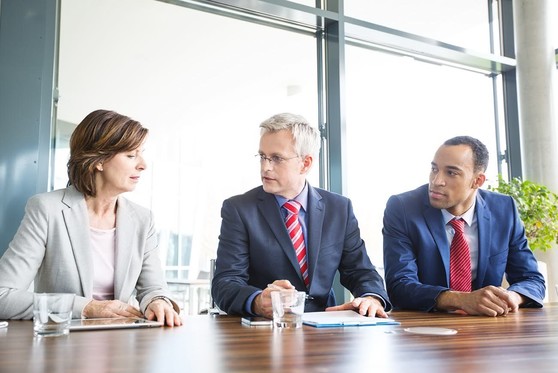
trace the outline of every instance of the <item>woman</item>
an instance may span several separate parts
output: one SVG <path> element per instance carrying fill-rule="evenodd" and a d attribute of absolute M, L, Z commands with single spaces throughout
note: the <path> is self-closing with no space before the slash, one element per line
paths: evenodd
<path fill-rule="evenodd" d="M 164 322 L 169 327 L 183 324 L 178 313 L 180 308 L 170 298 L 160 262 L 152 212 L 122 197 L 122 193 L 134 190 L 146 165 L 142 153 L 148 130 L 136 121 L 112 111 L 98 110 L 87 115 L 74 131 L 70 140 L 70 158 L 68 162 L 69 183 L 67 188 L 37 195 L 29 199 L 21 225 L 0 262 L 0 319 L 29 319 L 33 317 L 33 293 L 28 290 L 34 280 L 34 292 L 76 293 L 73 312 L 74 318 L 129 317 L 144 317 Z"/>

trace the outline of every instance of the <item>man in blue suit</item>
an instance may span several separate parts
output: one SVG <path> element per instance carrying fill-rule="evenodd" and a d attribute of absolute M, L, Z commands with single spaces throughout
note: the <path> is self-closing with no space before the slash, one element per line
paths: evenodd
<path fill-rule="evenodd" d="M 260 169 L 262 185 L 245 193 L 225 200 L 221 209 L 222 222 L 214 276 L 211 289 L 213 298 L 220 309 L 230 314 L 272 316 L 270 292 L 277 288 L 294 289 L 307 292 L 311 297 L 305 305 L 305 311 L 315 311 L 353 309 L 364 315 L 384 317 L 391 308 L 382 279 L 370 261 L 349 198 L 313 187 L 305 180 L 320 146 L 320 133 L 301 116 L 285 113 L 273 116 L 262 123 L 259 150 Z M 300 209 L 297 221 L 302 228 L 303 239 L 291 240 L 285 221 L 289 214 L 283 205 L 288 201 L 293 201 Z M 353 301 L 337 306 L 332 288 L 334 277 L 338 270 L 340 274 L 340 282 L 356 297 Z M 301 246 L 301 241 L 305 244 L 300 249 L 298 258 L 294 248 Z"/>
<path fill-rule="evenodd" d="M 466 136 L 459 136 L 446 141 L 437 151 L 431 164 L 429 183 L 411 191 L 390 197 L 385 208 L 383 233 L 384 241 L 384 260 L 387 292 L 395 308 L 429 311 L 435 310 L 464 312 L 471 315 L 496 316 L 514 312 L 520 307 L 542 307 L 545 290 L 544 277 L 538 272 L 536 259 L 528 246 L 523 225 L 512 197 L 480 189 L 486 178 L 485 173 L 488 163 L 488 150 L 479 140 Z M 462 218 L 465 222 L 464 234 L 469 248 L 471 285 L 469 291 L 455 290 L 450 287 L 450 247 L 455 231 L 449 223 L 453 218 Z M 510 286 L 507 290 L 501 286 L 504 274 Z"/>

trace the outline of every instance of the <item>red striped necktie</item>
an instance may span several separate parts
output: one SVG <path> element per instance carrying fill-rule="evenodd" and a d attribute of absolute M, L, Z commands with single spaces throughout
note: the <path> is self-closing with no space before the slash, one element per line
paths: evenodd
<path fill-rule="evenodd" d="M 294 247 L 296 253 L 297 259 L 305 285 L 308 288 L 309 284 L 308 267 L 307 262 L 306 249 L 302 227 L 298 218 L 298 214 L 301 207 L 300 203 L 291 199 L 282 206 L 287 210 L 288 214 L 285 221 L 286 227 Z"/>
<path fill-rule="evenodd" d="M 464 219 L 452 219 L 450 223 L 454 229 L 455 233 L 450 246 L 450 288 L 453 290 L 467 292 L 471 292 L 472 288 L 471 265 L 470 259 L 469 246 L 464 236 Z"/>

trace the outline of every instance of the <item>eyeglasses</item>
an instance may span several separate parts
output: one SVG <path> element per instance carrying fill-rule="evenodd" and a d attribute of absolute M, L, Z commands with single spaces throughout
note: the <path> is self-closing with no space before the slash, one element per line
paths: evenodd
<path fill-rule="evenodd" d="M 288 160 L 292 159 L 299 158 L 299 155 L 287 158 L 275 155 L 268 157 L 266 155 L 262 154 L 256 154 L 255 157 L 260 159 L 260 163 L 265 163 L 263 162 L 267 161 L 271 164 L 275 165 L 279 165 Z"/>

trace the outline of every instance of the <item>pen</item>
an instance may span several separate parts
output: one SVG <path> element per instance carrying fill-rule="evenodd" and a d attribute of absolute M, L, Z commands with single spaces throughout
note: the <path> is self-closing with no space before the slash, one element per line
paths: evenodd
<path fill-rule="evenodd" d="M 275 290 L 289 290 L 273 284 L 268 284 L 267 287 L 272 289 Z M 307 300 L 314 300 L 314 297 L 311 296 L 307 294 L 305 296 L 306 301 Z"/>

